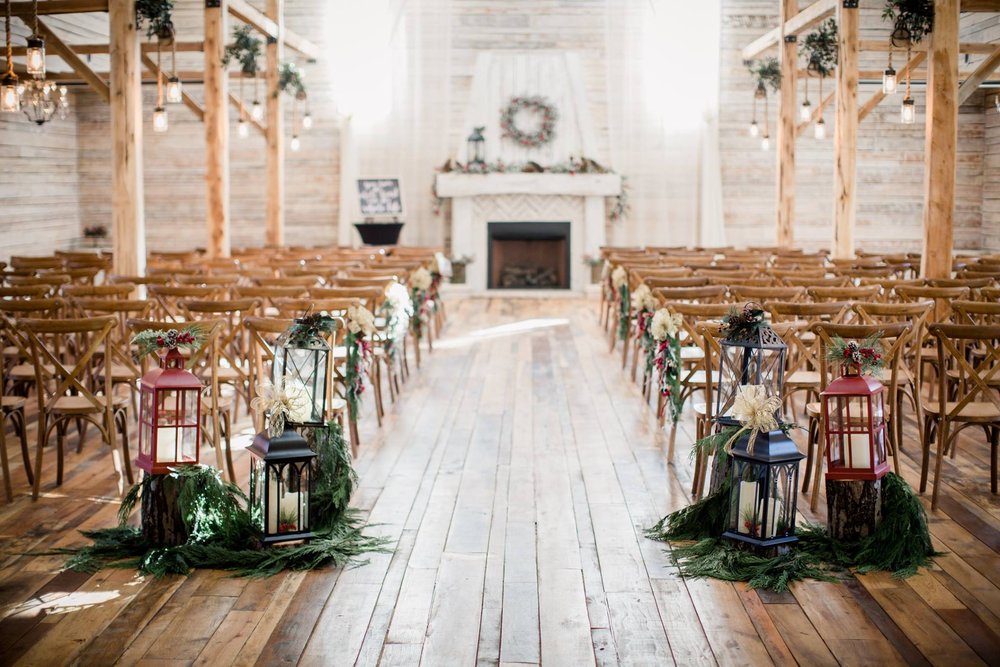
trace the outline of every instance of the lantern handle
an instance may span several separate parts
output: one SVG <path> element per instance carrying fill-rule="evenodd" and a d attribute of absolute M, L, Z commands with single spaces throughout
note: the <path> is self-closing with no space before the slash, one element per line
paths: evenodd
<path fill-rule="evenodd" d="M 168 348 L 166 354 L 161 357 L 160 362 L 161 368 L 166 369 L 184 369 L 185 363 L 184 357 L 180 352 L 178 348 Z"/>

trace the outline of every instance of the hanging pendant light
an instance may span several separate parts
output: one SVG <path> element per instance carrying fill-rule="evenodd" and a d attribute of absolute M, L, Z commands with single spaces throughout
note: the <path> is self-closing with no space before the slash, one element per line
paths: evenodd
<path fill-rule="evenodd" d="M 298 102 L 293 100 L 292 113 L 293 111 L 292 126 L 292 137 L 290 143 L 290 151 L 297 152 L 301 149 L 301 144 L 298 133 L 298 116 L 297 112 L 298 108 Z"/>
<path fill-rule="evenodd" d="M 906 89 L 905 96 L 901 105 L 901 124 L 915 124 L 916 116 L 915 102 L 910 95 L 911 85 L 911 79 L 909 70 L 907 70 L 906 79 Z M 909 62 L 910 51 L 908 47 L 907 57 Z"/>
<path fill-rule="evenodd" d="M 298 135 L 293 135 L 290 142 L 290 147 L 291 151 L 295 152 L 299 151 L 301 147 L 301 143 Z"/>
<path fill-rule="evenodd" d="M 239 96 L 240 100 L 239 111 L 239 117 L 237 127 L 237 133 L 239 138 L 244 139 L 249 136 L 249 125 L 246 120 L 246 111 L 242 101 L 243 99 L 243 79 L 242 72 L 239 81 Z"/>
<path fill-rule="evenodd" d="M 157 43 L 157 61 L 156 65 L 157 71 L 157 94 L 156 105 L 153 112 L 153 130 L 157 133 L 164 133 L 168 131 L 169 127 L 167 112 L 164 104 L 163 75 L 160 60 L 159 40 Z"/>
<path fill-rule="evenodd" d="M 303 130 L 307 131 L 311 129 L 313 125 L 313 120 L 310 112 L 308 108 L 306 108 L 303 116 L 301 125 Z"/>
<path fill-rule="evenodd" d="M 814 128 L 814 138 L 818 140 L 823 140 L 826 136 L 826 128 L 824 119 L 821 116 L 817 121 Z"/>
<path fill-rule="evenodd" d="M 768 151 L 770 148 L 770 140 L 769 135 L 765 134 L 761 139 L 761 151 Z"/>
<path fill-rule="evenodd" d="M 171 73 L 167 80 L 167 84 L 166 99 L 169 104 L 177 104 L 183 102 L 183 90 L 181 81 L 177 75 L 176 60 L 176 38 L 171 41 L 171 56 L 172 60 Z"/>
<path fill-rule="evenodd" d="M 753 120 L 749 127 L 749 134 L 751 137 L 755 137 L 759 136 L 759 131 L 760 133 L 759 127 L 756 121 L 757 120 Z"/>
<path fill-rule="evenodd" d="M 998 112 L 999 114 L 1000 112 L 1000 95 L 995 96 L 995 105 Z"/>
<path fill-rule="evenodd" d="M 26 61 L 26 69 L 29 74 L 36 78 L 44 78 L 46 73 L 45 52 L 45 39 L 38 34 L 38 19 L 37 0 L 33 0 L 32 6 L 33 20 L 33 33 L 27 38 Z"/>
<path fill-rule="evenodd" d="M 259 79 L 256 70 L 254 73 L 254 98 L 251 104 L 251 109 L 250 114 L 252 119 L 259 122 L 263 120 L 264 116 L 264 110 L 258 98 L 259 87 L 258 84 Z"/>
<path fill-rule="evenodd" d="M 760 129 L 757 122 L 757 103 L 759 99 L 764 99 L 766 103 L 766 90 L 763 85 L 763 82 L 758 82 L 758 85 L 755 91 L 753 101 L 753 115 L 751 123 L 749 127 L 749 132 L 750 136 L 755 138 L 760 135 Z"/>
<path fill-rule="evenodd" d="M 18 78 L 13 69 L 11 29 L 11 13 L 10 0 L 5 0 L 6 62 L 6 70 L 0 82 L 0 112 L 17 112 L 20 108 L 20 100 Z"/>
<path fill-rule="evenodd" d="M 887 67 L 883 74 L 882 88 L 884 95 L 891 95 L 897 93 L 898 83 L 897 73 L 892 64 L 892 48 L 890 43 L 890 47 Z"/>

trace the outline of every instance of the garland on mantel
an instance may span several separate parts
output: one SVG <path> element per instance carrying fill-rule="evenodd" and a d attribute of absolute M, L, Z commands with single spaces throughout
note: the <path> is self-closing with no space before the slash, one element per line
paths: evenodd
<path fill-rule="evenodd" d="M 606 167 L 594 160 L 583 156 L 579 158 L 571 156 L 567 161 L 548 165 L 541 165 L 532 161 L 520 163 L 507 163 L 500 159 L 490 162 L 479 162 L 461 163 L 450 159 L 435 170 L 439 173 L 456 173 L 484 175 L 498 173 L 545 173 L 574 175 L 579 174 L 616 174 L 614 170 Z M 607 198 L 611 201 L 607 214 L 609 220 L 616 221 L 625 217 L 630 209 L 628 198 L 628 187 L 626 183 L 626 177 L 621 175 L 622 187 L 618 195 Z M 445 198 L 438 195 L 435 178 L 431 188 L 433 215 L 439 215 L 443 209 Z"/>

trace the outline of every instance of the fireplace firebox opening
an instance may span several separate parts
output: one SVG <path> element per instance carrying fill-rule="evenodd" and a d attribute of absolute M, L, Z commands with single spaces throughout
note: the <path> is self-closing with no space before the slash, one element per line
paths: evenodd
<path fill-rule="evenodd" d="M 488 222 L 488 254 L 487 281 L 489 289 L 570 289 L 570 222 Z"/>

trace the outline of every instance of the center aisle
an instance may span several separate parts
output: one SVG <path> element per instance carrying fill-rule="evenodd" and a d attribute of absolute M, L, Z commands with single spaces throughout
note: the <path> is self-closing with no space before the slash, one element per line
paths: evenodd
<path fill-rule="evenodd" d="M 470 299 L 450 303 L 448 329 L 414 378 L 384 436 L 357 461 L 362 484 L 354 503 L 369 511 L 374 530 L 398 542 L 394 553 L 374 556 L 369 565 L 343 572 L 333 583 L 330 571 L 308 573 L 261 657 L 264 665 L 295 652 L 295 636 L 311 627 L 310 615 L 320 614 L 300 658 L 307 664 L 347 664 L 355 654 L 359 664 L 452 665 L 544 662 L 551 665 L 713 663 L 713 650 L 720 661 L 768 663 L 768 654 L 732 585 L 714 581 L 683 582 L 673 573 L 661 544 L 644 539 L 641 533 L 667 510 L 685 505 L 689 466 L 667 476 L 662 457 L 664 441 L 633 385 L 625 381 L 596 323 L 596 303 L 581 299 Z M 698 617 L 711 619 L 707 636 Z M 724 631 L 717 619 L 728 616 Z"/>

